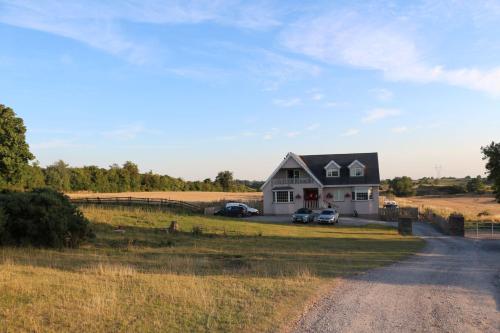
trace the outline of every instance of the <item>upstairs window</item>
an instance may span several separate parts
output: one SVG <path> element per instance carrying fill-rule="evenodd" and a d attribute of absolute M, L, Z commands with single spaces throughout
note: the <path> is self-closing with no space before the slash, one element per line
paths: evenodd
<path fill-rule="evenodd" d="M 326 176 L 330 178 L 333 177 L 339 177 L 340 175 L 339 169 L 335 168 L 336 169 L 328 169 L 326 172 Z"/>
<path fill-rule="evenodd" d="M 353 177 L 360 177 L 364 176 L 364 169 L 360 167 L 354 167 L 350 169 L 350 176 Z"/>
<path fill-rule="evenodd" d="M 287 177 L 289 178 L 293 178 L 294 179 L 300 178 L 300 170 L 296 169 L 289 169 L 287 173 Z"/>

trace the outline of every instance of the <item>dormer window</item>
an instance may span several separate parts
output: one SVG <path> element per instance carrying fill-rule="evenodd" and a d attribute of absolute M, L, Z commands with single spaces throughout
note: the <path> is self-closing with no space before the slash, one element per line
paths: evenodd
<path fill-rule="evenodd" d="M 341 167 L 333 160 L 329 162 L 324 168 L 326 172 L 326 176 L 327 178 L 331 178 L 340 177 L 340 169 Z"/>
<path fill-rule="evenodd" d="M 365 172 L 365 167 L 362 163 L 357 160 L 356 160 L 352 162 L 348 167 L 350 171 L 350 177 L 363 177 Z"/>
<path fill-rule="evenodd" d="M 363 168 L 355 167 L 357 168 L 351 168 L 351 177 L 360 177 L 364 176 L 364 172 Z"/>
<path fill-rule="evenodd" d="M 339 169 L 328 169 L 326 173 L 326 176 L 331 178 L 332 177 L 339 177 L 340 175 Z"/>

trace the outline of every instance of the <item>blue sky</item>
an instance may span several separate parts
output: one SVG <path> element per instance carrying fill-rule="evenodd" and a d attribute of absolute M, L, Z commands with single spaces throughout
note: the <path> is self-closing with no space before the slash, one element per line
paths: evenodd
<path fill-rule="evenodd" d="M 441 166 L 441 176 L 459 176 L 484 174 L 480 147 L 500 138 L 500 1 L 490 0 L 464 1 L 241 1 L 234 0 L 194 1 L 102 1 L 0 0 L 0 103 L 10 106 L 26 121 L 29 144 L 42 166 L 61 159 L 72 165 L 107 165 L 132 160 L 144 171 L 150 170 L 188 179 L 212 178 L 220 170 L 230 169 L 241 179 L 265 179 L 289 150 L 301 154 L 379 152 L 382 178 L 406 175 L 414 177 L 436 176 L 436 166 Z"/>

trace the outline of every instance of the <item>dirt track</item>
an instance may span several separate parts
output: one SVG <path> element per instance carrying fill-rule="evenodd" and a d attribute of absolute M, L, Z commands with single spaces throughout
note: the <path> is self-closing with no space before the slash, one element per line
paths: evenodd
<path fill-rule="evenodd" d="M 429 226 L 418 223 L 414 227 L 415 232 L 427 240 L 427 246 L 423 251 L 406 261 L 373 271 L 354 278 L 345 280 L 321 300 L 296 324 L 295 332 L 500 332 L 500 241 L 490 240 L 475 241 L 470 239 L 442 236 Z"/>

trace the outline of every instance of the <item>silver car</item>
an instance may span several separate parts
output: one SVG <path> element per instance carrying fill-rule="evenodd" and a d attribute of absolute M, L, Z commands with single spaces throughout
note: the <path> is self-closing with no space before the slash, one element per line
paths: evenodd
<path fill-rule="evenodd" d="M 321 212 L 317 219 L 317 222 L 320 223 L 334 224 L 339 222 L 339 213 L 334 209 L 328 209 Z"/>
<path fill-rule="evenodd" d="M 317 216 L 318 215 L 311 210 L 306 208 L 299 208 L 292 216 L 292 222 L 294 223 L 298 222 L 305 223 L 314 222 L 314 221 Z"/>

